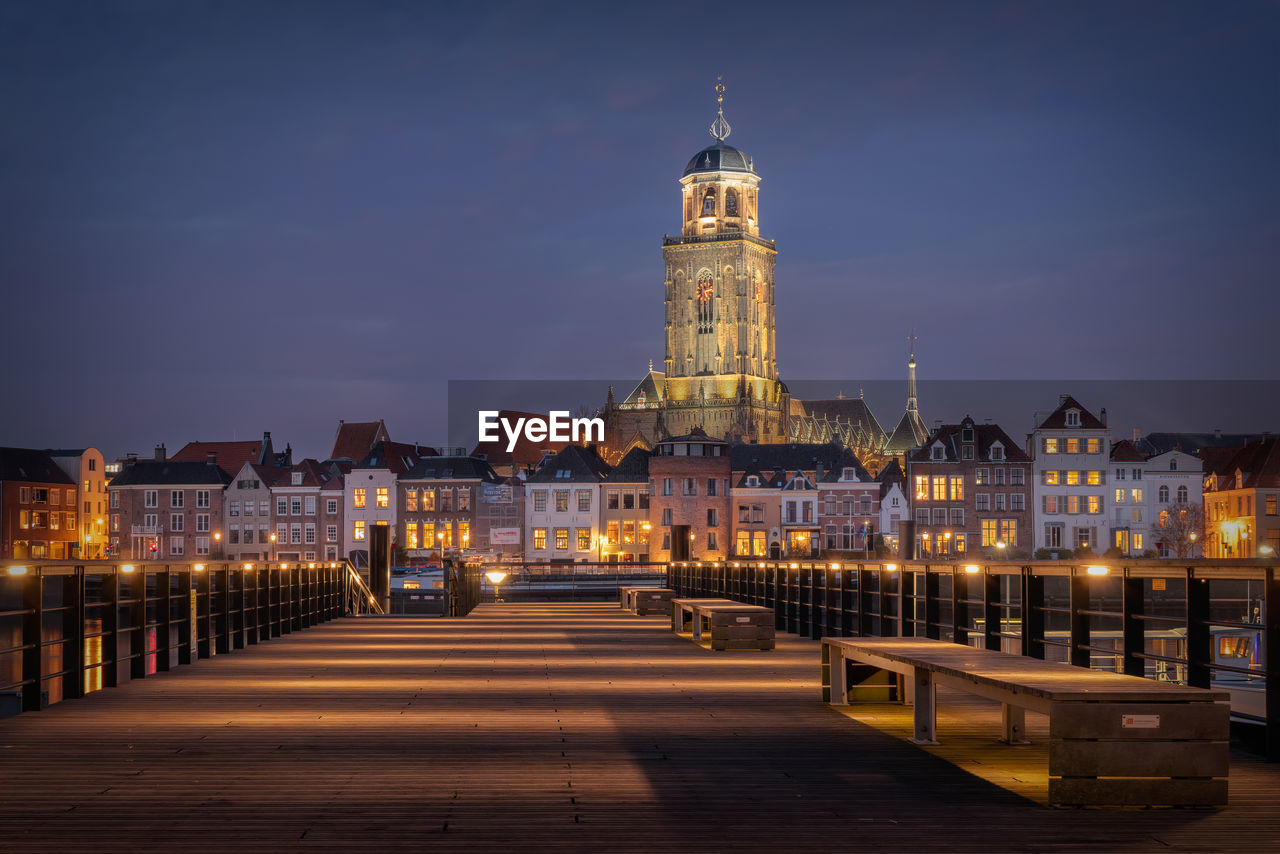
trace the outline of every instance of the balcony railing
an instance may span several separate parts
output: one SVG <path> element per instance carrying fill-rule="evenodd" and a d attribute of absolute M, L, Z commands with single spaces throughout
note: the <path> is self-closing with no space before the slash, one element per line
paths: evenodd
<path fill-rule="evenodd" d="M 131 525 L 131 534 L 135 536 L 154 536 L 162 534 L 164 531 L 163 526 L 155 525 Z"/>
<path fill-rule="evenodd" d="M 693 235 L 682 235 L 676 236 L 664 235 L 663 246 L 720 242 L 743 240 L 768 249 L 776 251 L 776 245 L 774 241 L 765 239 L 742 231 L 723 232 Z"/>

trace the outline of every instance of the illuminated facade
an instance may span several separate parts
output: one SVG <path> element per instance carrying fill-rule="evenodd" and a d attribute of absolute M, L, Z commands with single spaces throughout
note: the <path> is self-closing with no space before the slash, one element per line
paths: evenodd
<path fill-rule="evenodd" d="M 731 130 L 720 108 L 710 130 L 715 143 L 693 155 L 680 179 L 681 232 L 664 238 L 664 362 L 662 371 L 651 370 L 620 404 L 610 399 L 607 409 L 607 443 L 616 456 L 636 445 L 651 447 L 660 439 L 702 428 L 710 437 L 765 442 L 786 441 L 789 398 L 785 385 L 779 381 L 775 348 L 774 287 L 775 243 L 760 236 L 759 177 L 752 157 L 725 142 Z M 722 102 L 723 85 L 716 88 Z"/>
<path fill-rule="evenodd" d="M 1108 478 L 1110 463 L 1110 433 L 1105 422 L 1106 410 L 1097 417 L 1068 395 L 1061 395 L 1058 408 L 1047 415 L 1037 415 L 1035 429 L 1031 435 L 1028 448 L 1035 461 L 1034 477 L 1036 499 L 1034 529 L 1035 548 L 1065 553 L 1081 548 L 1100 555 L 1110 547 L 1111 493 Z"/>
<path fill-rule="evenodd" d="M 1280 438 L 1268 437 L 1244 445 L 1234 453 L 1217 460 L 1211 466 L 1204 480 L 1205 545 L 1204 556 L 1208 558 L 1254 558 L 1273 559 L 1280 551 Z"/>

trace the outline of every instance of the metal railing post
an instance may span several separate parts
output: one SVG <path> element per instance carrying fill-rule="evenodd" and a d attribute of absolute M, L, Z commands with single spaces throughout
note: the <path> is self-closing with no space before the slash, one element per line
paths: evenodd
<path fill-rule="evenodd" d="M 1127 675 L 1140 677 L 1145 675 L 1145 660 L 1141 657 L 1145 650 L 1145 635 L 1144 624 L 1142 620 L 1144 584 L 1142 578 L 1133 578 L 1126 575 L 1122 580 L 1121 600 L 1122 620 L 1122 672 Z"/>
<path fill-rule="evenodd" d="M 62 630 L 62 650 L 63 670 L 67 672 L 63 679 L 63 699 L 83 697 L 85 692 L 85 577 L 83 566 L 76 566 L 74 574 L 63 577 L 62 594 L 63 613 Z"/>
<path fill-rule="evenodd" d="M 1193 571 L 1188 568 L 1186 575 L 1187 658 L 1188 663 L 1187 680 L 1191 687 L 1209 688 L 1211 679 L 1210 665 L 1213 660 L 1212 638 L 1210 624 L 1210 582 L 1205 579 L 1196 578 Z M 1267 667 L 1274 667 L 1276 663 L 1268 659 Z"/>
<path fill-rule="evenodd" d="M 43 593 L 43 576 L 39 566 L 32 568 L 26 576 L 21 577 L 22 607 L 24 613 L 22 619 L 22 660 L 21 671 L 24 684 L 22 688 L 22 710 L 27 711 L 41 710 L 44 706 L 42 655 Z"/>

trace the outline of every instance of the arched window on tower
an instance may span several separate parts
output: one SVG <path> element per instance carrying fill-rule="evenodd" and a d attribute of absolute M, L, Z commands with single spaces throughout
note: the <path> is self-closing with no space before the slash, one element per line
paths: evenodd
<path fill-rule="evenodd" d="M 708 333 L 712 331 L 713 299 L 714 293 L 713 278 L 710 271 L 704 270 L 698 276 L 695 292 L 698 326 L 698 333 Z"/>
<path fill-rule="evenodd" d="M 739 217 L 738 194 L 734 189 L 731 188 L 726 191 L 725 214 L 728 217 Z"/>
<path fill-rule="evenodd" d="M 707 190 L 703 198 L 702 216 L 714 216 L 716 212 L 716 199 L 715 188 L 713 187 Z"/>

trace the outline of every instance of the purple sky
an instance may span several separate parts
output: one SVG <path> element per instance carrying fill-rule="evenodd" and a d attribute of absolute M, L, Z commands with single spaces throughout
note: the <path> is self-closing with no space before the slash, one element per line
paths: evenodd
<path fill-rule="evenodd" d="M 762 234 L 777 240 L 778 359 L 784 378 L 892 379 L 902 376 L 906 329 L 917 328 L 921 379 L 1148 378 L 1275 378 L 1280 311 L 1280 7 L 1275 3 L 982 3 L 758 4 L 563 4 L 19 2 L 0 5 L 0 354 L 5 406 L 0 445 L 96 445 L 111 455 L 197 439 L 252 438 L 267 429 L 305 455 L 325 455 L 338 420 L 386 418 L 395 438 L 442 442 L 447 379 L 634 379 L 662 355 L 662 234 L 680 229 L 677 179 L 690 156 L 709 142 L 715 75 L 725 75 L 731 142 L 752 155 L 762 176 Z"/>

